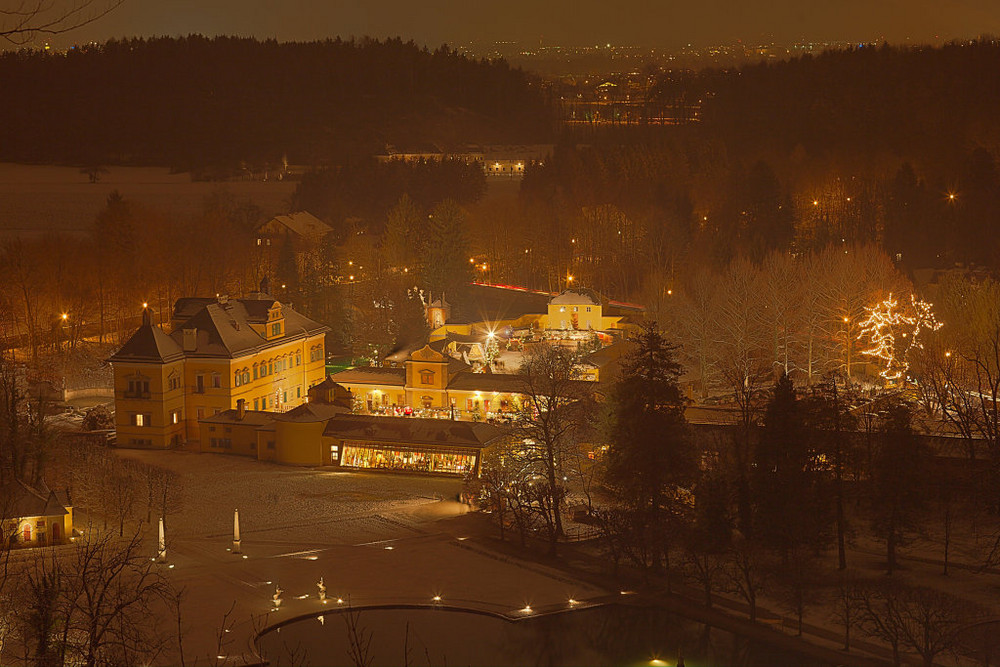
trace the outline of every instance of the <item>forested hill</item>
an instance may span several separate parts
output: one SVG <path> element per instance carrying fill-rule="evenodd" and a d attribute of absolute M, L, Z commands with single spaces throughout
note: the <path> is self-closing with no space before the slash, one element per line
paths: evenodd
<path fill-rule="evenodd" d="M 753 152 L 768 147 L 775 151 L 803 150 L 809 155 L 853 153 L 860 157 L 882 152 L 923 162 L 954 158 L 978 145 L 993 146 L 1000 144 L 1000 42 L 990 39 L 973 42 L 954 43 L 939 47 L 865 47 L 801 57 L 790 61 L 745 67 L 738 73 L 702 73 L 701 88 L 713 96 L 705 102 L 705 127 L 741 152 Z"/>
<path fill-rule="evenodd" d="M 246 161 L 278 161 L 285 157 L 292 163 L 325 163 L 383 150 L 386 144 L 528 143 L 547 139 L 550 119 L 541 91 L 521 72 L 502 62 L 474 61 L 443 47 L 432 52 L 400 39 L 285 43 L 244 38 L 190 36 L 182 38 L 131 39 L 81 47 L 62 55 L 33 51 L 8 52 L 0 55 L 0 85 L 5 101 L 0 107 L 0 160 L 102 164 L 123 163 L 199 167 Z"/>

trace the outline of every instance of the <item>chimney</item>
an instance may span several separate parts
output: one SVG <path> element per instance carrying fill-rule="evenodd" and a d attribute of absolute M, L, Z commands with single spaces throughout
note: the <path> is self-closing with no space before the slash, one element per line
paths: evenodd
<path fill-rule="evenodd" d="M 242 421 L 244 420 L 246 412 L 246 403 L 245 399 L 241 398 L 237 400 L 237 405 L 236 409 L 237 411 L 237 420 Z"/>
<path fill-rule="evenodd" d="M 195 350 L 197 346 L 197 328 L 186 328 L 182 330 L 183 342 L 182 348 L 186 352 L 191 352 Z"/>

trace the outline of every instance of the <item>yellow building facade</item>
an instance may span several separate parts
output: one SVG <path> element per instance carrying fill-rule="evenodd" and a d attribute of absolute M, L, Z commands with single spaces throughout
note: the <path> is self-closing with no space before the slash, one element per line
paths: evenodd
<path fill-rule="evenodd" d="M 2 535 L 12 537 L 11 544 L 16 547 L 36 547 L 56 545 L 68 542 L 73 535 L 73 509 L 65 495 L 49 491 L 47 495 L 19 482 L 12 482 L 0 488 L 0 523 Z"/>
<path fill-rule="evenodd" d="M 307 318 L 262 292 L 245 299 L 180 299 L 175 306 L 170 335 L 153 325 L 150 310 L 144 310 L 142 325 L 110 359 L 114 372 L 117 441 L 119 446 L 165 448 L 201 438 L 198 420 L 236 407 L 241 399 L 248 408 L 281 412 L 306 402 L 309 388 L 325 380 L 325 334 L 328 328 Z"/>
<path fill-rule="evenodd" d="M 310 402 L 283 413 L 246 410 L 243 406 L 205 418 L 200 422 L 202 451 L 245 456 L 287 465 L 315 467 L 332 467 L 355 470 L 378 470 L 445 475 L 478 474 L 481 451 L 503 436 L 502 431 L 490 425 L 435 419 L 381 417 L 350 414 L 346 407 L 318 402 Z"/>

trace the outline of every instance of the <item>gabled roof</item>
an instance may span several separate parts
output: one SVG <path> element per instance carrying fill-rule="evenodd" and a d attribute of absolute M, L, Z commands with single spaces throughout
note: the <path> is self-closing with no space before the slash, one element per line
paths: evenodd
<path fill-rule="evenodd" d="M 581 289 L 566 290 L 551 299 L 550 304 L 555 305 L 601 305 L 603 301 L 599 294 L 589 289 L 583 288 Z"/>
<path fill-rule="evenodd" d="M 305 211 L 300 211 L 290 214 L 277 216 L 259 226 L 258 231 L 269 226 L 278 225 L 304 238 L 314 241 L 318 241 L 333 231 L 331 227 L 315 216 Z"/>
<path fill-rule="evenodd" d="M 488 424 L 471 422 L 405 417 L 392 417 L 357 415 L 341 415 L 330 420 L 324 430 L 324 436 L 335 437 L 339 439 L 350 439 L 407 444 L 428 444 L 446 447 L 460 447 L 481 448 L 501 437 L 504 432 L 498 428 Z"/>
<path fill-rule="evenodd" d="M 109 358 L 110 362 L 138 362 L 165 363 L 181 359 L 184 355 L 181 347 L 157 326 L 153 325 L 150 309 L 143 310 L 143 319 L 142 324 L 116 353 Z"/>
<path fill-rule="evenodd" d="M 0 518 L 7 519 L 44 516 L 63 516 L 67 514 L 65 507 L 61 504 L 55 494 L 51 491 L 46 495 L 30 487 L 19 481 L 15 481 L 0 487 Z"/>
<path fill-rule="evenodd" d="M 325 421 L 335 416 L 350 413 L 349 409 L 341 406 L 327 403 L 319 403 L 311 402 L 300 405 L 293 409 L 283 413 L 273 413 L 272 416 L 275 421 L 286 422 L 318 422 Z"/>
<path fill-rule="evenodd" d="M 410 354 L 410 360 L 416 361 L 435 362 L 444 362 L 449 358 L 441 352 L 434 349 L 428 345 L 426 345 Z"/>

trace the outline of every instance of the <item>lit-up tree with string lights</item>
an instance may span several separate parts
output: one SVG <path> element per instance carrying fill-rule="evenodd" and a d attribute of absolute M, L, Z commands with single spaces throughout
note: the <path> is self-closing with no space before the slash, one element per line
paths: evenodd
<path fill-rule="evenodd" d="M 923 301 L 911 294 L 909 306 L 901 306 L 899 301 L 890 294 L 888 298 L 871 307 L 865 307 L 867 316 L 860 324 L 860 333 L 857 339 L 869 341 L 870 345 L 862 354 L 880 359 L 883 369 L 879 374 L 888 381 L 897 381 L 904 378 L 909 368 L 908 355 L 911 350 L 923 348 L 919 338 L 921 331 L 925 329 L 935 331 L 943 325 L 935 319 L 931 304 Z"/>

